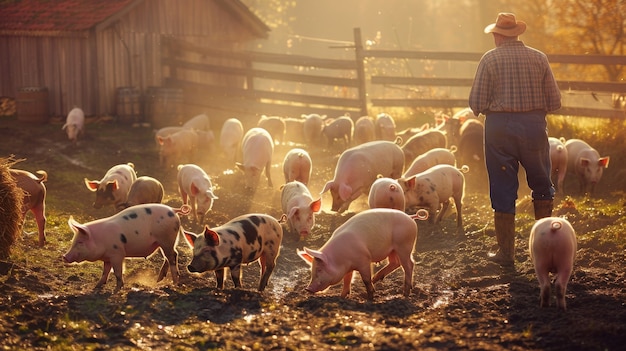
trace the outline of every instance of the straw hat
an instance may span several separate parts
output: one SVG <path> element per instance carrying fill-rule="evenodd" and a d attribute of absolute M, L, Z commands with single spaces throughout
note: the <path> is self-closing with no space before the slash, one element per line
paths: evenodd
<path fill-rule="evenodd" d="M 484 32 L 487 33 L 498 33 L 505 36 L 511 37 L 515 37 L 520 35 L 525 32 L 526 28 L 526 23 L 522 21 L 517 21 L 513 13 L 499 13 L 497 17 L 496 23 L 493 23 L 485 27 Z"/>

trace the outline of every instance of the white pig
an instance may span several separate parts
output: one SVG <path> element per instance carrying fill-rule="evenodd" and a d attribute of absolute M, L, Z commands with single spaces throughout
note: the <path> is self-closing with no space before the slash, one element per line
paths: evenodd
<path fill-rule="evenodd" d="M 218 289 L 224 289 L 224 268 L 229 268 L 235 288 L 241 288 L 241 266 L 258 261 L 261 268 L 261 277 L 258 289 L 260 292 L 264 290 L 275 266 L 282 242 L 283 232 L 280 223 L 271 216 L 263 214 L 249 214 L 237 217 L 223 225 L 212 229 L 206 226 L 203 233 L 199 235 L 190 232 L 184 231 L 188 244 L 193 248 L 193 258 L 188 267 L 189 272 L 198 273 L 209 271 L 215 271 Z"/>
<path fill-rule="evenodd" d="M 345 147 L 349 147 L 352 141 L 352 138 L 354 126 L 352 119 L 348 116 L 342 116 L 337 118 L 327 120 L 323 129 L 322 134 L 327 138 L 328 146 L 333 146 L 334 140 L 338 139 L 343 140 Z"/>
<path fill-rule="evenodd" d="M 242 124 L 238 119 L 234 118 L 229 118 L 223 123 L 220 135 L 220 146 L 222 151 L 226 157 L 227 160 L 232 163 L 235 163 L 237 155 L 239 154 L 241 146 L 241 142 L 243 137 L 243 128 Z"/>
<path fill-rule="evenodd" d="M 354 141 L 356 145 L 363 144 L 363 143 L 376 140 L 374 119 L 368 116 L 362 116 L 355 122 L 354 129 Z"/>
<path fill-rule="evenodd" d="M 308 185 L 312 169 L 312 161 L 310 155 L 305 149 L 295 148 L 286 153 L 283 163 L 283 171 L 286 183 L 296 180 L 306 185 Z"/>
<path fill-rule="evenodd" d="M 564 139 L 549 137 L 551 166 L 551 175 L 553 179 L 556 179 L 556 186 L 558 194 L 563 194 L 563 182 L 567 172 L 568 152 L 564 144 Z"/>
<path fill-rule="evenodd" d="M 589 194 L 593 193 L 595 186 L 600 180 L 602 176 L 604 168 L 608 168 L 610 157 L 600 157 L 599 152 L 583 141 L 578 139 L 571 139 L 564 142 L 568 153 L 568 160 L 567 171 L 574 174 L 578 177 L 580 188 L 580 192 Z"/>
<path fill-rule="evenodd" d="M 34 215 L 38 229 L 39 246 L 43 247 L 46 242 L 45 228 L 46 222 L 45 210 L 46 188 L 43 182 L 47 181 L 47 172 L 40 170 L 36 172 L 39 176 L 39 177 L 25 170 L 9 169 L 10 175 L 16 180 L 16 186 L 24 192 L 24 196 L 22 204 L 22 219 L 24 223 L 26 215 L 30 211 Z"/>
<path fill-rule="evenodd" d="M 179 190 L 184 204 L 190 203 L 194 217 L 197 223 L 202 223 L 205 215 L 211 210 L 214 200 L 219 198 L 213 192 L 213 187 L 209 177 L 202 168 L 194 164 L 182 164 L 177 167 L 178 172 L 177 177 Z"/>
<path fill-rule="evenodd" d="M 167 126 L 156 130 L 155 135 L 155 140 L 157 148 L 160 148 L 160 144 L 159 139 L 162 138 L 166 137 L 184 129 L 183 127 L 179 126 Z"/>
<path fill-rule="evenodd" d="M 281 202 L 283 214 L 285 214 L 287 219 L 287 226 L 290 233 L 297 232 L 301 241 L 309 235 L 315 223 L 315 214 L 321 210 L 321 197 L 314 201 L 312 196 L 306 185 L 298 181 L 291 181 L 281 187 Z"/>
<path fill-rule="evenodd" d="M 385 177 L 381 177 L 375 180 L 369 191 L 368 204 L 370 208 L 390 208 L 405 211 L 405 198 L 403 190 L 397 180 Z"/>
<path fill-rule="evenodd" d="M 85 117 L 82 109 L 76 107 L 71 110 L 68 114 L 66 118 L 66 123 L 63 125 L 62 130 L 65 130 L 68 138 L 72 143 L 77 144 L 78 138 L 84 134 L 85 121 Z"/>
<path fill-rule="evenodd" d="M 346 150 L 341 154 L 337 163 L 333 180 L 326 183 L 321 193 L 330 190 L 333 200 L 331 210 L 339 212 L 343 212 L 349 208 L 350 203 L 363 194 L 368 192 L 373 182 L 377 179 L 378 175 L 395 179 L 401 176 L 404 165 L 404 160 L 402 151 L 398 145 L 389 141 L 382 141 L 378 140 L 359 145 Z"/>
<path fill-rule="evenodd" d="M 179 162 L 185 161 L 194 161 L 198 147 L 198 135 L 196 131 L 192 129 L 183 129 L 165 137 L 157 137 L 160 147 L 159 153 L 160 165 L 168 168 Z"/>
<path fill-rule="evenodd" d="M 346 297 L 350 292 L 350 287 L 354 270 L 359 272 L 367 291 L 367 300 L 373 300 L 374 294 L 374 284 L 401 266 L 404 271 L 404 281 L 403 290 L 404 296 L 409 296 L 413 285 L 413 276 L 414 262 L 412 255 L 417 239 L 417 225 L 413 218 L 401 211 L 393 209 L 379 208 L 365 210 L 353 216 L 336 229 L 328 241 L 318 250 L 314 250 L 304 247 L 303 251 L 297 250 L 298 255 L 311 265 L 311 280 L 306 290 L 313 293 L 325 290 L 329 287 L 343 281 L 342 297 Z M 377 272 L 372 279 L 372 263 L 381 261 L 388 257 L 388 264 Z"/>
<path fill-rule="evenodd" d="M 454 166 L 456 165 L 456 160 L 455 156 L 453 152 L 447 149 L 443 148 L 434 148 L 416 157 L 404 173 L 402 177 L 407 178 L 411 176 L 422 172 L 436 165 L 441 164 L 448 164 Z"/>
<path fill-rule="evenodd" d="M 97 209 L 105 205 L 113 204 L 117 212 L 124 208 L 127 201 L 128 194 L 133 183 L 137 178 L 133 163 L 115 165 L 108 170 L 104 176 L 100 181 L 84 179 L 86 187 L 91 191 L 96 193 L 96 199 L 92 206 Z"/>
<path fill-rule="evenodd" d="M 572 272 L 577 248 L 577 242 L 574 230 L 572 226 L 566 219 L 558 217 L 548 217 L 537 220 L 531 229 L 529 244 L 530 257 L 534 265 L 540 288 L 540 307 L 548 307 L 550 304 L 551 286 L 550 277 L 550 273 L 555 274 L 555 286 L 557 307 L 566 310 L 566 306 L 565 297 L 567 285 Z"/>
<path fill-rule="evenodd" d="M 304 118 L 303 127 L 304 140 L 307 145 L 311 146 L 319 144 L 322 132 L 324 125 L 324 121 L 323 117 L 318 114 L 310 114 L 308 115 L 302 115 L 302 118 Z"/>
<path fill-rule="evenodd" d="M 376 116 L 375 122 L 376 132 L 376 136 L 377 140 L 395 141 L 396 136 L 396 127 L 394 119 L 389 114 L 381 113 Z"/>
<path fill-rule="evenodd" d="M 411 164 L 416 157 L 435 148 L 446 148 L 447 144 L 447 140 L 444 133 L 435 129 L 427 129 L 409 138 L 402 146 L 402 150 L 405 156 L 405 164 Z"/>
<path fill-rule="evenodd" d="M 274 147 L 274 143 L 270 135 L 265 129 L 256 127 L 250 129 L 244 136 L 242 144 L 243 158 L 243 163 L 236 163 L 237 167 L 243 171 L 245 176 L 245 186 L 249 189 L 256 189 L 259 183 L 260 175 L 264 168 L 269 187 L 273 187 L 272 183 L 270 170 Z"/>
<path fill-rule="evenodd" d="M 281 144 L 284 140 L 286 129 L 285 122 L 281 117 L 275 116 L 268 116 L 262 115 L 258 121 L 256 126 L 266 130 L 271 135 L 272 139 L 275 143 Z"/>
<path fill-rule="evenodd" d="M 444 164 L 442 165 L 436 165 L 423 172 L 419 173 L 408 178 L 402 178 L 397 181 L 402 185 L 405 195 L 407 208 L 413 206 L 424 207 L 428 209 L 429 213 L 430 222 L 439 223 L 449 207 L 450 203 L 450 198 L 453 198 L 455 204 L 457 216 L 456 215 L 457 229 L 461 230 L 463 226 L 462 217 L 462 202 L 464 194 L 465 181 L 462 171 L 451 165 Z M 435 214 L 439 209 L 439 212 L 435 219 Z"/>
<path fill-rule="evenodd" d="M 177 209 L 161 204 L 144 204 L 128 208 L 110 217 L 104 218 L 81 224 L 69 217 L 68 224 L 74 234 L 71 246 L 63 256 L 64 263 L 73 263 L 103 261 L 104 265 L 102 276 L 95 288 L 101 288 L 106 282 L 112 268 L 117 280 L 115 291 L 119 291 L 124 286 L 123 275 L 123 264 L 125 257 L 146 258 L 155 252 L 159 248 L 165 259 L 160 271 L 157 282 L 161 281 L 167 274 L 168 265 L 171 272 L 173 282 L 178 285 L 179 275 L 176 246 L 181 228 L 178 213 L 185 214 L 188 208 Z"/>
<path fill-rule="evenodd" d="M 164 195 L 164 189 L 162 183 L 153 177 L 145 176 L 140 176 L 131 185 L 126 203 L 124 204 L 126 208 L 129 207 L 141 204 L 156 203 L 161 203 Z"/>
<path fill-rule="evenodd" d="M 183 124 L 182 128 L 192 129 L 198 131 L 209 131 L 210 129 L 210 122 L 209 117 L 205 114 L 204 113 L 195 116 L 191 118 Z"/>

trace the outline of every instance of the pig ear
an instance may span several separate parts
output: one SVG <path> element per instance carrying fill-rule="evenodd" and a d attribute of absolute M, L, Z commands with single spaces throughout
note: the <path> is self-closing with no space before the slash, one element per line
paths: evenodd
<path fill-rule="evenodd" d="M 86 178 L 84 178 L 84 181 L 87 188 L 91 191 L 97 191 L 100 183 L 99 181 L 91 181 Z"/>
<path fill-rule="evenodd" d="M 330 189 L 334 183 L 334 181 L 330 181 L 326 183 L 323 189 L 320 193 L 321 194 L 325 193 L 326 191 L 330 190 Z"/>
<path fill-rule="evenodd" d="M 314 259 L 318 259 L 319 260 L 323 263 L 326 261 L 326 257 L 323 252 L 315 250 L 310 249 L 306 247 L 304 247 L 304 251 L 310 256 Z"/>
<path fill-rule="evenodd" d="M 287 218 L 289 219 L 293 217 L 295 214 L 296 216 L 297 210 L 298 212 L 298 207 L 292 207 L 289 212 L 288 214 L 287 212 Z"/>
<path fill-rule="evenodd" d="M 187 242 L 190 246 L 192 249 L 194 246 L 195 240 L 197 239 L 198 235 L 194 234 L 195 233 L 184 231 L 183 229 L 183 232 Z"/>
<path fill-rule="evenodd" d="M 83 234 L 89 236 L 89 232 L 88 228 L 84 225 L 79 223 L 73 219 L 73 216 L 69 216 L 71 217 L 68 220 L 68 224 L 70 228 L 74 233 L 79 234 Z"/>
<path fill-rule="evenodd" d="M 240 170 L 245 171 L 245 166 L 241 163 L 240 162 L 236 162 L 236 165 Z"/>
<path fill-rule="evenodd" d="M 341 199 L 345 201 L 349 199 L 351 194 L 352 194 L 352 188 L 349 186 L 345 184 L 341 184 L 339 188 L 339 195 L 341 198 Z"/>
<path fill-rule="evenodd" d="M 212 230 L 207 226 L 205 226 L 204 233 L 206 244 L 209 246 L 218 246 L 219 244 L 219 236 L 216 232 Z"/>
<path fill-rule="evenodd" d="M 110 181 L 107 183 L 107 187 L 109 187 L 109 185 L 112 189 L 112 191 L 115 191 L 119 189 L 119 185 L 117 179 L 116 180 Z"/>
<path fill-rule="evenodd" d="M 416 178 L 417 177 L 413 176 L 409 178 L 404 180 L 404 185 L 405 191 L 410 189 L 414 189 L 415 187 L 416 182 Z"/>
<path fill-rule="evenodd" d="M 599 159 L 598 163 L 600 167 L 608 168 L 609 163 L 610 159 L 610 157 L 606 156 L 608 157 L 603 157 Z"/>
<path fill-rule="evenodd" d="M 588 158 L 580 158 L 579 162 L 580 162 L 581 167 L 585 168 L 586 167 L 589 165 L 590 161 Z"/>
<path fill-rule="evenodd" d="M 309 206 L 312 211 L 316 213 L 318 213 L 321 209 L 321 198 L 318 199 L 312 202 L 311 203 Z"/>
<path fill-rule="evenodd" d="M 308 265 L 311 265 L 313 260 L 313 256 L 309 255 L 306 251 L 299 250 L 297 250 L 297 252 L 298 256 L 302 258 Z M 304 249 L 306 250 L 306 248 Z"/>

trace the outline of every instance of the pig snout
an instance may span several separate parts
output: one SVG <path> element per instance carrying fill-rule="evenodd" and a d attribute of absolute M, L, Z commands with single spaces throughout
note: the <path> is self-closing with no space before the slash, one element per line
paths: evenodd
<path fill-rule="evenodd" d="M 187 266 L 187 268 L 189 272 L 194 273 L 200 273 L 201 271 L 197 268 L 191 264 Z"/>

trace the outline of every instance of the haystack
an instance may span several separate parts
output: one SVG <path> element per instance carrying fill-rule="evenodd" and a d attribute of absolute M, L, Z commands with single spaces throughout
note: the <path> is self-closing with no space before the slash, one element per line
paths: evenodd
<path fill-rule="evenodd" d="M 23 191 L 17 187 L 15 179 L 10 174 L 9 170 L 17 161 L 12 158 L 0 158 L 0 259 L 8 259 L 11 249 L 21 231 L 21 211 L 23 199 Z"/>

